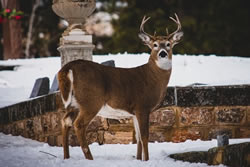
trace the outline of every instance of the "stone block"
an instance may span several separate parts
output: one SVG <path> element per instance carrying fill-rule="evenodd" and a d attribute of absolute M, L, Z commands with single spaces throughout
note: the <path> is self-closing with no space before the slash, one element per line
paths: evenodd
<path fill-rule="evenodd" d="M 229 86 L 217 86 L 216 89 L 216 101 L 215 105 L 222 106 L 222 105 L 231 106 L 248 106 L 250 103 L 250 85 L 231 85 Z"/>
<path fill-rule="evenodd" d="M 222 123 L 231 124 L 239 124 L 243 122 L 245 117 L 245 108 L 241 108 L 237 107 L 233 108 L 219 107 L 214 110 L 216 110 L 215 115 L 216 122 L 220 124 Z"/>
<path fill-rule="evenodd" d="M 161 131 L 152 131 L 154 132 L 150 131 L 149 136 L 149 142 L 156 142 L 154 141 L 161 142 L 165 142 L 166 140 L 166 136 L 165 132 Z"/>
<path fill-rule="evenodd" d="M 183 107 L 187 107 L 204 106 L 211 106 L 215 105 L 216 89 L 216 88 L 211 86 L 209 87 L 203 86 L 205 87 L 176 87 L 177 101 L 177 106 Z"/>
<path fill-rule="evenodd" d="M 229 144 L 229 136 L 225 134 L 221 135 L 218 135 L 217 138 L 217 145 L 218 147 L 225 146 Z"/>
<path fill-rule="evenodd" d="M 194 126 L 207 125 L 211 125 L 213 122 L 213 108 L 195 107 L 191 108 L 185 107 L 187 108 L 181 108 L 180 111 L 179 116 L 180 126 Z"/>
<path fill-rule="evenodd" d="M 237 129 L 236 134 L 236 138 L 250 138 L 250 127 L 241 127 Z"/>
<path fill-rule="evenodd" d="M 107 144 L 120 144 L 118 143 L 126 144 L 130 144 L 128 143 L 132 142 L 133 137 L 133 133 L 132 131 L 130 132 L 126 132 L 118 131 L 120 132 L 109 131 L 105 131 L 104 134 L 104 143 Z"/>
<path fill-rule="evenodd" d="M 51 88 L 50 87 L 49 93 L 51 93 L 55 92 L 59 90 L 58 79 L 57 81 L 57 76 L 56 74 L 53 80 Z"/>
<path fill-rule="evenodd" d="M 250 165 L 249 156 L 250 158 L 250 144 L 249 142 L 247 143 L 243 143 L 230 145 L 222 147 L 216 147 L 208 150 L 208 164 L 211 165 L 217 165 L 222 164 L 226 165 L 230 167 L 249 167 Z"/>
<path fill-rule="evenodd" d="M 40 78 L 36 80 L 30 96 L 30 98 L 33 98 L 39 96 L 48 94 L 49 90 L 49 78 L 47 77 L 43 77 L 45 78 Z"/>
<path fill-rule="evenodd" d="M 161 108 L 156 111 L 150 114 L 150 125 L 165 126 L 173 126 L 175 123 L 175 119 L 176 115 L 174 110 L 169 108 Z"/>
<path fill-rule="evenodd" d="M 0 125 L 3 125 L 9 123 L 10 121 L 8 110 L 8 107 L 3 107 L 5 108 L 1 108 L 0 111 Z"/>
<path fill-rule="evenodd" d="M 100 64 L 107 66 L 115 67 L 115 61 L 114 60 L 110 60 L 108 61 L 103 62 Z"/>
<path fill-rule="evenodd" d="M 177 100 L 175 96 L 175 87 L 167 87 L 167 91 L 166 95 L 160 105 L 160 107 L 164 108 L 162 107 L 164 107 L 176 105 L 176 100 Z"/>
<path fill-rule="evenodd" d="M 57 144 L 57 137 L 55 136 L 48 136 L 47 139 L 47 143 L 51 146 L 56 146 Z"/>
<path fill-rule="evenodd" d="M 208 140 L 215 139 L 216 139 L 218 135 L 226 134 L 226 135 L 230 137 L 228 138 L 233 138 L 233 129 L 223 127 L 222 125 L 222 127 L 218 126 L 219 127 L 213 128 L 210 130 L 209 131 L 207 140 L 208 138 Z"/>
<path fill-rule="evenodd" d="M 247 107 L 246 114 L 246 124 L 249 125 L 250 125 L 250 107 Z"/>
<path fill-rule="evenodd" d="M 187 129 L 189 130 L 182 129 L 179 129 L 175 130 L 175 131 L 172 136 L 172 140 L 171 138 L 172 141 L 177 143 L 187 141 L 185 140 L 191 139 L 189 140 L 194 140 L 201 139 L 202 136 L 200 131 L 196 129 Z"/>
<path fill-rule="evenodd" d="M 61 114 L 60 114 L 57 112 L 49 114 L 51 119 L 51 129 L 54 131 L 62 129 L 61 128 L 61 118 L 62 120 Z"/>
<path fill-rule="evenodd" d="M 237 85 L 233 86 L 211 86 L 189 87 L 176 87 L 177 103 L 177 105 L 182 107 L 203 106 L 248 106 L 250 103 L 250 86 L 248 85 Z"/>
<path fill-rule="evenodd" d="M 34 133 L 38 134 L 42 134 L 43 133 L 43 129 L 42 124 L 41 117 L 34 117 L 33 119 L 33 123 Z"/>
<path fill-rule="evenodd" d="M 192 152 L 180 153 L 168 155 L 172 158 L 176 160 L 187 161 L 191 163 L 207 163 L 207 159 L 208 155 L 207 151 L 194 151 Z"/>
<path fill-rule="evenodd" d="M 46 114 L 47 115 L 43 115 L 41 116 L 42 124 L 43 131 L 44 133 L 48 133 L 52 131 L 53 131 L 51 122 L 51 118 L 50 115 Z"/>

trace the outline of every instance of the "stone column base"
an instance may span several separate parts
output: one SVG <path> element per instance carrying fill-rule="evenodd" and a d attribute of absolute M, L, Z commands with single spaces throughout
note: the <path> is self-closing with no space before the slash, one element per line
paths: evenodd
<path fill-rule="evenodd" d="M 93 61 L 92 60 L 92 52 L 95 46 L 94 45 L 90 43 L 91 44 L 84 44 L 78 45 L 70 44 L 66 44 L 59 47 L 58 50 L 60 52 L 61 58 L 61 65 L 62 67 L 69 62 L 80 59 L 85 60 Z"/>

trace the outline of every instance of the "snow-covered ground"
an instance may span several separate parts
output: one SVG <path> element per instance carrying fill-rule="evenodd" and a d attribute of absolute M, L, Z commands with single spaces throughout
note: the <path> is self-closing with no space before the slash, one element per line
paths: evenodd
<path fill-rule="evenodd" d="M 172 86 L 186 86 L 195 83 L 202 83 L 210 85 L 227 85 L 246 84 L 250 84 L 250 59 L 248 58 L 229 57 L 205 56 L 175 55 L 173 58 L 173 70 L 169 85 Z M 17 60 L 0 61 L 0 65 L 20 65 L 13 71 L 0 71 L 0 107 L 1 107 L 25 100 L 29 97 L 34 84 L 37 78 L 46 77 L 46 76 L 50 78 L 50 82 L 52 83 L 55 75 L 60 68 L 60 57 L 55 57 L 53 58 L 27 59 Z M 149 55 L 145 53 L 141 54 L 126 54 L 99 56 L 93 56 L 94 62 L 101 62 L 112 59 L 115 61 L 117 67 L 125 67 L 125 68 L 138 66 L 147 62 Z"/>
<path fill-rule="evenodd" d="M 20 137 L 16 137 L 0 133 L 0 167 L 15 167 L 19 166 L 32 167 L 51 167 L 55 166 L 66 167 L 101 167 L 128 167 L 132 166 L 145 167 L 158 167 L 162 166 L 169 167 L 202 167 L 209 166 L 205 164 L 176 161 L 168 157 L 169 154 L 190 151 L 205 151 L 212 147 L 216 147 L 216 141 L 187 141 L 183 143 L 150 143 L 149 148 L 150 160 L 146 162 L 136 160 L 134 156 L 136 153 L 136 145 L 132 144 L 127 145 L 117 144 L 102 145 L 94 144 L 90 145 L 95 161 L 90 161 L 85 159 L 79 147 L 70 148 L 72 158 L 68 160 L 63 160 L 63 153 L 61 147 L 51 147 L 46 144 Z M 225 57 L 207 56 L 201 56 L 175 55 L 173 58 L 173 70 L 169 86 L 186 86 L 195 83 L 202 83 L 210 85 L 225 85 L 250 84 L 250 58 Z M 16 103 L 27 99 L 37 78 L 45 77 L 49 77 L 52 83 L 55 75 L 60 68 L 60 58 L 55 58 L 28 59 L 20 60 L 16 60 L 0 61 L 0 65 L 19 65 L 14 71 L 0 71 L 0 107 Z M 117 67 L 134 67 L 146 63 L 149 56 L 148 54 L 117 54 L 119 55 L 97 56 L 93 58 L 95 62 L 101 62 L 112 59 L 114 59 Z M 250 139 L 243 139 L 237 140 L 233 139 L 230 143 L 236 143 L 250 141 Z M 46 152 L 55 155 L 55 157 L 41 152 Z"/>
<path fill-rule="evenodd" d="M 90 146 L 94 159 L 93 161 L 87 160 L 84 158 L 80 147 L 70 147 L 71 158 L 67 160 L 63 160 L 63 152 L 62 147 L 52 147 L 45 143 L 42 143 L 18 136 L 5 135 L 0 132 L 0 166 L 3 167 L 206 167 L 209 165 L 202 163 L 191 163 L 179 161 L 176 161 L 168 157 L 169 154 L 191 151 L 206 151 L 210 148 L 215 147 L 217 143 L 216 140 L 208 141 L 191 141 L 189 140 L 183 143 L 173 143 L 169 142 L 161 143 L 149 143 L 149 150 L 150 160 L 146 162 L 140 161 L 135 159 L 136 149 L 136 144 L 130 144 L 126 145 L 122 144 L 113 144 L 99 145 L 95 143 Z M 250 142 L 250 139 L 230 139 L 230 144 L 245 142 Z M 223 164 L 218 166 L 223 167 Z M 53 154 L 51 155 L 45 153 L 47 153 Z"/>

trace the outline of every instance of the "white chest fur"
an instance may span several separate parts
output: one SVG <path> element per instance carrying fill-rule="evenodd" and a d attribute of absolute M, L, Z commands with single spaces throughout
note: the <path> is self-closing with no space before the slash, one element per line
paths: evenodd
<path fill-rule="evenodd" d="M 165 57 L 164 58 L 158 57 L 158 60 L 156 60 L 156 63 L 158 67 L 164 70 L 170 70 L 172 67 L 172 61 L 169 59 Z"/>
<path fill-rule="evenodd" d="M 123 110 L 119 109 L 115 109 L 106 104 L 100 109 L 100 110 L 97 115 L 105 118 L 116 119 L 120 119 L 131 118 L 133 115 Z"/>

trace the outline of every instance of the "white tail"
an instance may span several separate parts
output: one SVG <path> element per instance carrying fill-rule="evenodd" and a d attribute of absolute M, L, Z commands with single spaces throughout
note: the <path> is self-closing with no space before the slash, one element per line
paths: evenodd
<path fill-rule="evenodd" d="M 159 104 L 166 93 L 166 89 L 170 78 L 172 66 L 172 49 L 175 44 L 178 43 L 183 34 L 180 30 L 181 29 L 181 25 L 176 14 L 176 19 L 170 18 L 177 23 L 178 27 L 174 33 L 166 36 L 153 36 L 144 32 L 144 25 L 149 18 L 144 17 L 140 28 L 140 32 L 139 36 L 142 40 L 151 50 L 151 54 L 148 63 L 138 67 L 128 69 L 108 67 L 93 62 L 80 60 L 74 61 L 67 64 L 58 72 L 59 87 L 63 102 L 66 108 L 71 105 L 78 108 L 79 112 L 75 113 L 71 111 L 67 112 L 62 121 L 63 144 L 64 150 L 64 158 L 69 158 L 69 154 L 68 137 L 69 129 L 73 124 L 78 139 L 84 154 L 87 159 L 93 159 L 86 140 L 86 129 L 91 120 L 98 114 L 105 117 L 114 118 L 133 117 L 136 132 L 137 144 L 137 159 L 147 160 L 149 159 L 148 148 L 149 126 L 149 116 L 150 112 L 154 111 Z"/>

